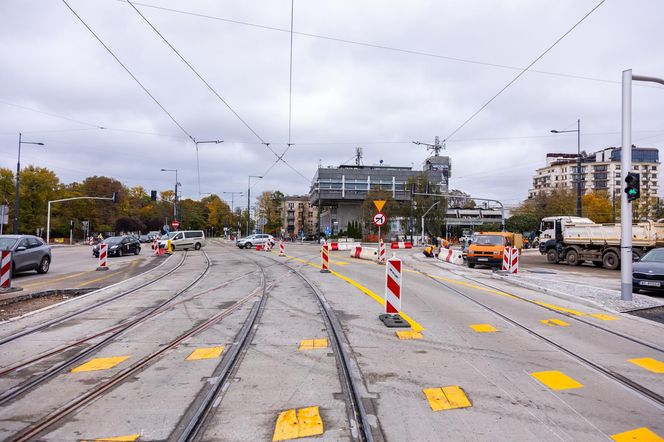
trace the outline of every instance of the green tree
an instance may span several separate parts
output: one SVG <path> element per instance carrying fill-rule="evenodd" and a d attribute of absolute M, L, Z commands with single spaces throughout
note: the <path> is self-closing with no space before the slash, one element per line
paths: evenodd
<path fill-rule="evenodd" d="M 48 200 L 58 199 L 59 184 L 59 180 L 55 173 L 45 168 L 41 168 L 32 166 L 28 166 L 21 171 L 20 190 L 19 232 L 24 233 L 36 233 L 37 228 L 45 228 Z"/>
<path fill-rule="evenodd" d="M 403 214 L 407 218 L 412 214 L 413 228 L 414 226 L 413 236 L 420 228 L 422 216 L 428 211 L 425 221 L 425 233 L 432 237 L 444 235 L 445 219 L 447 213 L 448 203 L 446 197 L 431 195 L 416 195 L 419 193 L 435 193 L 432 189 L 436 186 L 429 181 L 427 174 L 423 174 L 412 178 L 406 183 L 414 192 L 411 207 L 411 202 L 406 202 L 403 206 Z"/>
<path fill-rule="evenodd" d="M 539 225 L 540 219 L 533 214 L 525 213 L 512 216 L 506 220 L 506 229 L 511 232 L 520 233 L 531 231 L 536 231 Z"/>

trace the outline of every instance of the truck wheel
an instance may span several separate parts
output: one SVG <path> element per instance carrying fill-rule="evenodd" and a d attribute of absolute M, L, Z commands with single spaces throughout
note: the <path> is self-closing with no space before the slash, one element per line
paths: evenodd
<path fill-rule="evenodd" d="M 547 259 L 548 263 L 553 264 L 557 264 L 559 261 L 558 255 L 556 251 L 552 249 L 547 252 Z"/>
<path fill-rule="evenodd" d="M 468 262 L 467 265 L 469 268 L 473 268 L 475 267 L 475 263 Z"/>
<path fill-rule="evenodd" d="M 573 249 L 571 249 L 567 252 L 566 257 L 567 264 L 572 266 L 576 266 L 580 265 L 583 261 L 579 259 L 579 255 L 577 251 Z"/>
<path fill-rule="evenodd" d="M 607 251 L 603 256 L 602 262 L 604 267 L 610 270 L 614 270 L 618 268 L 620 263 L 619 257 L 616 253 L 612 251 Z"/>

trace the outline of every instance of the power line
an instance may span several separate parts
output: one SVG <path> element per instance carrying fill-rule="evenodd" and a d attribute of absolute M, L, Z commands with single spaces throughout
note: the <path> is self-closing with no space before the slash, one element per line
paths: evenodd
<path fill-rule="evenodd" d="M 188 138 L 194 141 L 194 139 L 183 127 L 165 108 L 148 90 L 126 66 L 110 49 L 76 12 L 67 2 L 66 0 L 61 0 L 68 8 L 88 30 L 110 54 L 136 82 L 144 91 L 180 129 L 184 133 L 186 134 Z"/>
<path fill-rule="evenodd" d="M 189 68 L 208 88 L 244 125 L 250 131 L 259 139 L 261 143 L 267 146 L 275 156 L 278 156 L 276 152 L 268 146 L 269 145 L 230 105 L 201 75 L 182 55 L 156 28 L 136 7 L 131 1 L 127 0 L 127 2 L 153 30 L 172 50 Z"/>
<path fill-rule="evenodd" d="M 607 0 L 602 0 L 567 31 L 519 73 L 505 86 L 459 126 L 454 130 L 445 138 L 444 142 L 452 137 L 481 112 L 500 95 L 514 83 L 532 66 L 543 57 L 578 26 L 588 17 L 603 4 Z"/>
<path fill-rule="evenodd" d="M 292 115 L 292 89 L 293 67 L 293 34 L 294 12 L 294 0 L 291 0 L 291 9 L 290 32 L 290 49 L 289 72 L 289 102 L 288 141 L 288 145 L 282 156 L 283 157 L 291 145 L 291 137 Z"/>
<path fill-rule="evenodd" d="M 0 100 L 0 103 L 10 106 L 42 114 L 56 118 L 67 120 L 73 122 L 84 125 L 89 126 L 93 128 L 103 129 L 104 127 L 96 124 L 87 122 L 69 117 L 57 114 L 39 110 L 25 106 L 12 103 L 2 100 Z"/>
<path fill-rule="evenodd" d="M 522 71 L 522 67 L 493 63 L 421 51 L 394 47 L 317 34 L 293 31 L 293 34 L 301 36 L 326 40 L 351 45 L 362 46 L 377 49 L 408 54 L 418 56 L 441 59 L 445 60 L 511 70 Z M 278 32 L 291 33 L 289 29 L 280 28 L 204 14 L 170 8 L 138 2 L 133 2 L 134 4 L 163 11 L 213 20 Z M 528 70 L 528 72 L 561 77 L 614 84 L 622 84 L 619 81 L 578 75 L 556 72 L 537 70 Z M 663 88 L 660 86 L 635 83 L 635 86 L 646 87 Z M 120 2 L 127 2 L 127 0 L 116 0 Z"/>

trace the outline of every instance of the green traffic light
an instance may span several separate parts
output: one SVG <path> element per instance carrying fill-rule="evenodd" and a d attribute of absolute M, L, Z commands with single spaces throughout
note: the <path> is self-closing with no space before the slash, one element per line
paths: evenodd
<path fill-rule="evenodd" d="M 635 189 L 629 189 L 628 192 L 629 193 L 627 194 L 634 195 L 637 193 Z"/>

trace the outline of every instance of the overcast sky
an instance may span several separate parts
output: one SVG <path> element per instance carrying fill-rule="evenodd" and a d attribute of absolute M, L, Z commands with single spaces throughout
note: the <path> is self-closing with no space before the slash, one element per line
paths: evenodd
<path fill-rule="evenodd" d="M 185 131 L 197 140 L 225 140 L 223 144 L 199 144 L 201 192 L 247 191 L 247 175 L 263 175 L 277 159 L 260 140 L 281 155 L 289 142 L 289 103 L 290 1 L 148 0 L 135 5 L 247 124 L 249 128 L 201 82 L 128 3 L 115 0 L 70 0 L 66 1 L 185 130 L 181 130 L 110 55 L 61 0 L 1 0 L 0 5 L 0 166 L 15 169 L 19 131 L 26 140 L 44 142 L 47 147 L 22 146 L 22 164 L 50 168 L 67 184 L 92 175 L 109 175 L 128 185 L 161 190 L 172 188 L 175 176 L 159 169 L 177 167 L 184 197 L 199 198 L 195 148 Z M 291 148 L 277 165 L 251 191 L 279 190 L 287 194 L 306 194 L 317 167 L 351 162 L 356 147 L 364 147 L 364 163 L 421 167 L 428 152 L 410 141 L 432 142 L 435 136 L 445 139 L 514 77 L 601 1 L 597 0 L 454 0 L 420 1 L 295 0 L 294 9 Z M 496 198 L 511 204 L 525 199 L 535 169 L 544 165 L 546 152 L 576 152 L 576 134 L 554 135 L 550 129 L 574 129 L 581 118 L 583 149 L 589 152 L 620 144 L 621 71 L 631 68 L 638 74 L 664 77 L 664 59 L 662 55 L 664 4 L 661 0 L 608 0 L 572 32 L 500 96 L 446 142 L 446 154 L 452 158 L 452 186 L 478 197 Z M 664 87 L 634 84 L 633 140 L 638 146 L 664 146 Z M 411 51 L 405 52 L 354 44 L 349 41 Z"/>

